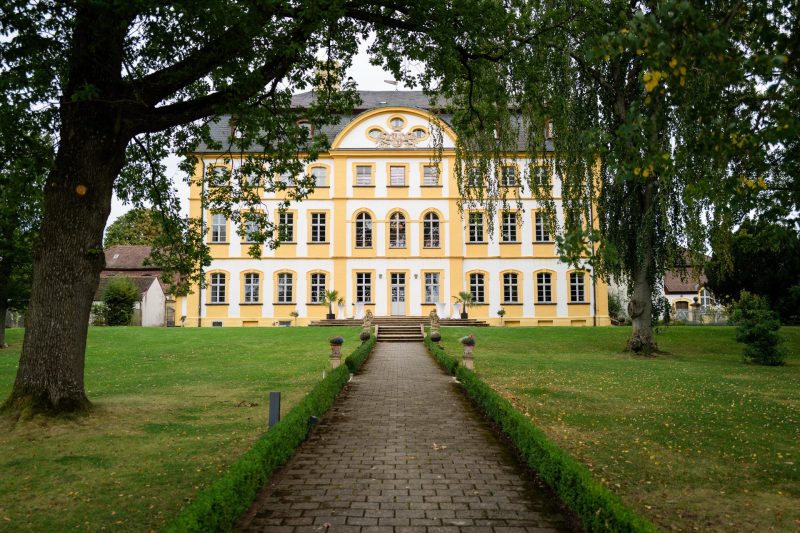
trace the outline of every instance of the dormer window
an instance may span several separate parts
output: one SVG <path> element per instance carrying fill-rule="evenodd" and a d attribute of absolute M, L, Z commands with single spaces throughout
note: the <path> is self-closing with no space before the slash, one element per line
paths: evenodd
<path fill-rule="evenodd" d="M 552 140 L 554 136 L 554 131 L 553 120 L 547 120 L 545 123 L 545 139 L 548 140 Z"/>

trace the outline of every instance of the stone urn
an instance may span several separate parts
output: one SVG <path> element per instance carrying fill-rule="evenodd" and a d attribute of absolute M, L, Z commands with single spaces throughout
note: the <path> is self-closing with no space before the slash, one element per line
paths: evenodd
<path fill-rule="evenodd" d="M 332 369 L 336 369 L 341 363 L 341 350 L 344 339 L 341 337 L 334 337 L 329 340 L 331 351 L 330 360 L 331 358 L 331 365 Z"/>

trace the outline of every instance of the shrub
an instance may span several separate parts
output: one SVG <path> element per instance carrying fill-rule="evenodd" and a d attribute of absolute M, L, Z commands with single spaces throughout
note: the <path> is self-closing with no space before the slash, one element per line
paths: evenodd
<path fill-rule="evenodd" d="M 786 355 L 779 345 L 783 340 L 778 334 L 780 322 L 777 314 L 771 310 L 769 304 L 763 297 L 742 290 L 739 300 L 731 306 L 730 322 L 737 326 L 736 341 L 746 344 L 743 354 L 746 360 L 762 365 L 777 366 L 784 364 Z"/>
<path fill-rule="evenodd" d="M 435 332 L 430 333 L 430 339 L 434 342 L 438 343 L 441 339 L 441 334 L 437 331 L 433 331 Z"/>
<path fill-rule="evenodd" d="M 469 346 L 473 346 L 476 344 L 476 340 L 473 334 L 470 334 L 470 335 L 460 338 L 460 341 L 462 345 Z"/>
<path fill-rule="evenodd" d="M 138 289 L 131 280 L 125 277 L 117 277 L 110 280 L 104 292 L 103 298 L 106 308 L 106 322 L 108 326 L 124 326 L 129 325 L 133 316 L 134 304 L 140 301 L 140 293 Z"/>
<path fill-rule="evenodd" d="M 106 325 L 106 320 L 107 308 L 104 303 L 93 303 L 92 305 L 90 317 L 91 317 L 90 322 L 92 326 L 102 326 Z"/>
<path fill-rule="evenodd" d="M 359 336 L 359 337 L 362 342 L 370 339 L 371 335 L 370 331 L 365 329 L 366 330 L 362 330 Z"/>
<path fill-rule="evenodd" d="M 336 337 L 331 337 L 328 342 L 332 345 L 336 345 L 340 346 L 343 345 L 344 341 L 343 337 L 339 336 L 334 336 Z"/>

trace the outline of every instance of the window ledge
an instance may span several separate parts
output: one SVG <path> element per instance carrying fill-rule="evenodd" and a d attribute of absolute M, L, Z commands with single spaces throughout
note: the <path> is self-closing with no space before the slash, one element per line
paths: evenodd
<path fill-rule="evenodd" d="M 440 246 L 423 246 L 422 250 L 440 250 L 443 248 Z"/>
<path fill-rule="evenodd" d="M 276 302 L 272 304 L 275 305 L 296 305 L 296 303 L 294 302 Z"/>
<path fill-rule="evenodd" d="M 353 188 L 375 188 L 375 184 L 367 185 L 353 184 Z"/>
<path fill-rule="evenodd" d="M 569 305 L 587 305 L 591 302 L 585 301 L 581 301 L 575 302 L 571 301 L 566 303 Z"/>
<path fill-rule="evenodd" d="M 488 244 L 488 241 L 467 241 L 466 244 L 469 245 L 482 245 Z"/>
<path fill-rule="evenodd" d="M 387 188 L 409 188 L 409 185 L 387 185 Z"/>
<path fill-rule="evenodd" d="M 330 241 L 310 241 L 306 244 L 311 245 L 317 245 L 330 244 Z"/>
<path fill-rule="evenodd" d="M 554 241 L 533 241 L 533 244 L 553 244 L 556 242 Z"/>
<path fill-rule="evenodd" d="M 281 246 L 284 245 L 296 245 L 297 243 L 297 241 L 282 241 L 280 242 Z"/>
<path fill-rule="evenodd" d="M 226 306 L 230 304 L 226 302 L 217 302 L 215 303 L 206 303 L 206 306 Z"/>
<path fill-rule="evenodd" d="M 365 305 L 374 305 L 374 302 L 370 301 L 366 302 L 355 302 L 350 304 L 353 306 L 354 306 L 358 303 L 361 303 Z"/>
<path fill-rule="evenodd" d="M 516 245 L 521 244 L 521 241 L 501 241 L 500 244 L 512 244 Z"/>
<path fill-rule="evenodd" d="M 391 250 L 404 250 L 408 248 L 405 246 L 389 246 L 388 249 Z"/>
<path fill-rule="evenodd" d="M 314 188 L 314 190 L 321 189 L 329 189 L 332 187 L 329 185 L 315 185 Z"/>
<path fill-rule="evenodd" d="M 502 305 L 507 306 L 521 306 L 524 304 L 521 302 L 502 302 L 501 306 Z"/>
<path fill-rule="evenodd" d="M 307 302 L 306 305 L 324 306 L 323 305 L 327 306 L 328 305 L 322 302 Z"/>
<path fill-rule="evenodd" d="M 533 305 L 542 305 L 546 306 L 557 305 L 557 303 L 555 302 L 537 302 Z"/>
<path fill-rule="evenodd" d="M 211 245 L 229 245 L 230 243 L 230 241 L 214 241 L 209 243 Z"/>
<path fill-rule="evenodd" d="M 443 188 L 443 185 L 441 184 L 429 185 L 423 184 L 419 186 L 423 188 Z"/>
<path fill-rule="evenodd" d="M 242 306 L 259 306 L 263 305 L 263 302 L 243 302 L 238 305 Z"/>

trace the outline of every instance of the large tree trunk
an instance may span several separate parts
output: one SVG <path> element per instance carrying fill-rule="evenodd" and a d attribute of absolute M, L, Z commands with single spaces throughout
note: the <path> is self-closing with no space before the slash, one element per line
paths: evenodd
<path fill-rule="evenodd" d="M 640 192 L 638 205 L 640 225 L 639 245 L 637 251 L 637 256 L 634 260 L 632 271 L 632 280 L 633 288 L 628 306 L 628 312 L 632 322 L 632 332 L 628 342 L 627 349 L 635 353 L 649 355 L 657 351 L 657 346 L 653 338 L 652 311 L 652 294 L 655 271 L 655 217 L 654 208 L 657 185 L 655 179 L 651 179 L 644 186 Z"/>
<path fill-rule="evenodd" d="M 90 405 L 84 390 L 84 369 L 85 349 L 91 304 L 105 263 L 102 242 L 103 231 L 109 215 L 114 181 L 123 165 L 127 141 L 112 125 L 115 121 L 98 105 L 93 116 L 74 116 L 86 113 L 86 109 L 79 113 L 62 112 L 63 119 L 60 146 L 53 170 L 48 178 L 44 198 L 44 214 L 38 243 L 34 250 L 32 294 L 26 320 L 24 342 L 15 384 L 4 408 L 23 416 L 37 412 L 67 412 L 84 410 Z M 98 132 L 97 124 L 108 126 L 105 132 Z"/>
<path fill-rule="evenodd" d="M 7 302 L 7 298 L 0 293 L 0 349 L 6 348 L 7 344 L 5 340 L 5 326 L 6 322 Z"/>

